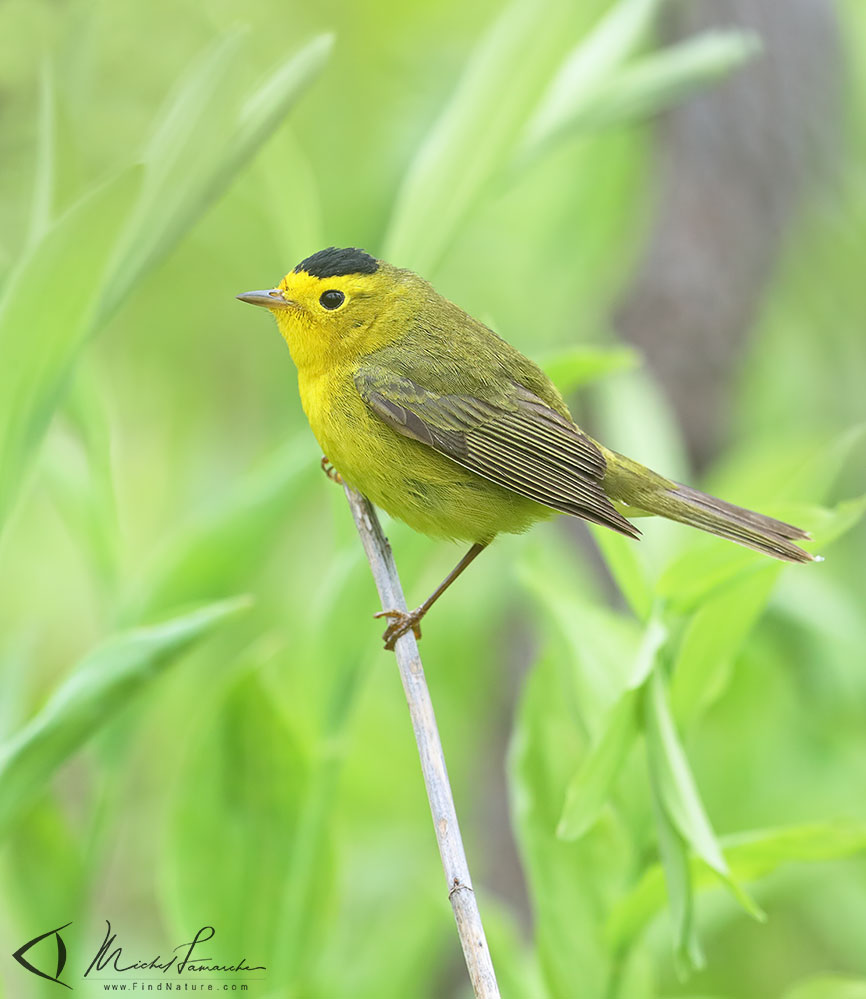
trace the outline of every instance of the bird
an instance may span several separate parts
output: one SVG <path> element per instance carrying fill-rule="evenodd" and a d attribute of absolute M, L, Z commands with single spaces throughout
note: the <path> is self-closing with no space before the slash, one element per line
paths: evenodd
<path fill-rule="evenodd" d="M 597 524 L 636 540 L 641 533 L 629 517 L 656 515 L 717 535 L 780 560 L 797 563 L 821 560 L 794 543 L 811 540 L 808 531 L 716 498 L 668 478 L 592 439 L 573 419 L 562 396 L 541 368 L 492 330 L 441 295 L 424 278 L 354 247 L 329 247 L 306 257 L 273 288 L 237 294 L 239 300 L 271 311 L 296 367 L 301 404 L 327 463 L 347 483 L 380 508 L 422 534 L 470 543 L 468 551 L 433 593 L 414 610 L 385 609 L 375 616 L 390 619 L 383 638 L 388 650 L 410 629 L 420 639 L 420 623 L 431 607 L 498 534 L 523 532 L 537 522 L 561 513 Z"/>

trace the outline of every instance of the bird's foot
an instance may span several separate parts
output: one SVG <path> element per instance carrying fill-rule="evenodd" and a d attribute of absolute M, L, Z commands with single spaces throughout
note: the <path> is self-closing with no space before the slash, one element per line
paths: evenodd
<path fill-rule="evenodd" d="M 343 484 L 343 481 L 339 473 L 330 462 L 327 456 L 323 455 L 321 459 L 321 467 L 322 469 L 330 480 L 338 484 Z"/>
<path fill-rule="evenodd" d="M 416 639 L 420 641 L 421 635 L 420 621 L 425 613 L 420 607 L 410 612 L 398 610 L 385 610 L 375 613 L 373 618 L 388 618 L 392 620 L 383 635 L 386 650 L 393 650 L 397 639 L 411 630 L 414 634 Z"/>

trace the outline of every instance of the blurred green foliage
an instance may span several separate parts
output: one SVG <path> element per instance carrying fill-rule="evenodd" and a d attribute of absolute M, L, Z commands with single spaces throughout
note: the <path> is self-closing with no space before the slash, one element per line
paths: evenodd
<path fill-rule="evenodd" d="M 606 319 L 644 222 L 649 159 L 644 118 L 760 56 L 756 38 L 721 31 L 666 49 L 653 40 L 661 0 L 456 4 L 245 4 L 245 32 L 222 0 L 121 4 L 24 0 L 0 5 L 0 678 L 0 925 L 12 946 L 66 920 L 70 955 L 101 937 L 105 918 L 143 955 L 214 924 L 220 949 L 268 966 L 259 996 L 416 998 L 466 992 L 397 673 L 371 619 L 375 595 L 342 497 L 324 478 L 295 393 L 291 363 L 273 327 L 232 301 L 235 292 L 272 283 L 304 255 L 327 244 L 359 244 L 418 270 L 545 365 L 564 391 L 595 399 L 596 433 L 612 446 L 684 478 L 683 447 L 665 403 L 632 353 L 615 343 Z M 834 999 L 864 994 L 866 812 L 859 795 L 866 763 L 866 619 L 862 403 L 866 372 L 864 256 L 864 11 L 852 0 L 842 7 L 851 68 L 845 157 L 833 187 L 799 219 L 741 362 L 727 448 L 704 482 L 709 490 L 813 528 L 824 565 L 795 569 L 668 524 L 645 523 L 641 545 L 593 528 L 609 579 L 560 523 L 498 542 L 428 622 L 422 647 L 502 994 L 527 997 L 776 996 Z M 455 551 L 388 525 L 408 593 L 426 594 L 453 562 Z M 509 809 L 532 910 L 512 887 L 495 800 L 503 791 L 506 741 Z M 44 994 L 8 957 L 0 960 L 0 990 L 11 996 Z M 533 664 L 516 682 L 523 647 Z"/>

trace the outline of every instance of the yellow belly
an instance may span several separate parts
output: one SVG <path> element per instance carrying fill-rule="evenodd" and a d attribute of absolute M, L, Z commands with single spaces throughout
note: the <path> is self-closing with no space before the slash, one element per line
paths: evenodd
<path fill-rule="evenodd" d="M 553 511 L 505 489 L 460 466 L 424 444 L 398 434 L 372 413 L 356 390 L 351 369 L 342 368 L 316 376 L 302 375 L 298 378 L 302 404 L 314 434 L 331 463 L 349 483 L 379 507 L 416 530 L 429 535 L 482 543 L 490 542 L 497 533 L 521 533 L 536 521 L 553 515 Z"/>

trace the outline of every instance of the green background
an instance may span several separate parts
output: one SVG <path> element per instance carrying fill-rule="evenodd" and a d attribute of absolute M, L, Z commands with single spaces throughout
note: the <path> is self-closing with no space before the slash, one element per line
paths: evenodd
<path fill-rule="evenodd" d="M 837 4 L 844 70 L 834 162 L 790 224 L 735 362 L 718 447 L 697 475 L 670 405 L 639 354 L 621 344 L 610 318 L 651 224 L 657 156 L 653 117 L 766 57 L 755 37 L 732 29 L 673 46 L 657 26 L 672 4 L 653 0 L 379 4 L 196 0 L 111 3 L 8 0 L 0 5 L 0 989 L 6 997 L 58 995 L 11 960 L 23 942 L 68 921 L 66 979 L 84 996 L 102 991 L 80 979 L 110 920 L 130 960 L 164 954 L 208 923 L 218 931 L 207 956 L 268 966 L 248 994 L 336 999 L 468 995 L 397 668 L 381 647 L 375 592 L 342 492 L 326 480 L 299 403 L 291 360 L 269 317 L 234 302 L 234 293 L 272 285 L 303 256 L 326 245 L 358 245 L 425 274 L 440 290 L 545 365 L 594 435 L 656 469 L 813 529 L 824 564 L 789 568 L 675 525 L 642 522 L 642 544 L 557 521 L 497 542 L 426 621 L 422 649 L 491 952 L 506 997 L 841 999 L 866 995 L 866 661 L 863 402 L 866 383 L 866 184 L 863 180 L 866 14 L 858 0 Z M 420 601 L 458 558 L 458 549 L 385 522 L 410 603 Z"/>

